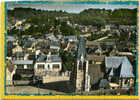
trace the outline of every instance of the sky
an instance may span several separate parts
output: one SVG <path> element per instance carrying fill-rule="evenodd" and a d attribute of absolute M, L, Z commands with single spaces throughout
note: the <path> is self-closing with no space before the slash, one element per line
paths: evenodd
<path fill-rule="evenodd" d="M 8 5 L 8 9 L 11 9 L 19 7 L 26 8 L 32 8 L 44 10 L 55 10 L 59 11 L 60 10 L 65 11 L 71 13 L 79 13 L 84 10 L 86 9 L 93 8 L 97 8 L 104 9 L 102 8 L 108 9 L 115 10 L 113 9 L 125 8 L 132 9 L 136 8 L 136 6 L 120 5 L 116 4 L 118 5 L 103 4 L 65 4 L 61 3 L 55 4 L 48 4 L 40 3 L 42 4 L 33 3 L 35 4 L 29 3 L 31 4 L 10 4 Z"/>

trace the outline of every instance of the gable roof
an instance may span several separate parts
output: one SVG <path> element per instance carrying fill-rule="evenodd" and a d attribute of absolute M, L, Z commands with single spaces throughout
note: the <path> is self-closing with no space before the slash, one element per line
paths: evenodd
<path fill-rule="evenodd" d="M 40 54 L 38 57 L 37 62 L 45 62 L 46 58 L 47 58 L 45 54 Z"/>
<path fill-rule="evenodd" d="M 125 59 L 124 58 L 121 66 L 121 72 L 120 77 L 134 77 L 133 70 L 133 68 L 131 64 L 127 58 L 126 56 Z"/>
<path fill-rule="evenodd" d="M 106 57 L 105 59 L 105 63 L 106 69 L 110 69 L 109 75 L 111 76 L 118 75 L 120 77 L 124 77 L 129 78 L 130 77 L 134 77 L 133 71 L 133 67 L 127 57 Z M 120 74 L 117 74 L 118 73 Z"/>
<path fill-rule="evenodd" d="M 118 68 L 122 62 L 123 58 L 124 57 L 119 57 L 113 56 L 115 57 L 105 57 L 105 64 L 106 68 L 109 68 L 107 69 L 112 68 Z"/>

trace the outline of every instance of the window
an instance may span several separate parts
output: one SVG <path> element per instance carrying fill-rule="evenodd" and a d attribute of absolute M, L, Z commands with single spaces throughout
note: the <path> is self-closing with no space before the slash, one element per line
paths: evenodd
<path fill-rule="evenodd" d="M 33 66 L 32 65 L 28 65 L 28 69 L 33 69 Z"/>
<path fill-rule="evenodd" d="M 59 69 L 59 64 L 54 64 L 53 67 L 53 69 Z"/>
<path fill-rule="evenodd" d="M 18 66 L 17 69 L 24 69 L 24 65 L 22 64 L 18 65 L 16 66 Z"/>
<path fill-rule="evenodd" d="M 50 69 L 50 65 L 48 65 L 48 69 Z"/>
<path fill-rule="evenodd" d="M 44 65 L 43 64 L 39 64 L 37 68 L 40 69 L 44 69 Z"/>

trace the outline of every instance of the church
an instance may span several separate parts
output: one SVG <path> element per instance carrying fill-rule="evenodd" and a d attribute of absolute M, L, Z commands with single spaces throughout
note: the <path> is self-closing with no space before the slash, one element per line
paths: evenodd
<path fill-rule="evenodd" d="M 85 40 L 84 38 L 80 38 L 79 40 L 77 53 L 77 57 L 76 60 L 78 61 L 75 61 L 75 66 L 71 74 L 71 77 L 70 78 L 72 90 L 76 92 L 89 91 L 90 89 L 90 77 L 88 73 L 88 62 L 86 58 L 86 51 L 85 44 Z"/>

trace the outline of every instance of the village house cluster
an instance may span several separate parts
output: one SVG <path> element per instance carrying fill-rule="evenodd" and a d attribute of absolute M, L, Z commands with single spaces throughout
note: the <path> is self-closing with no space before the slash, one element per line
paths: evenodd
<path fill-rule="evenodd" d="M 104 89 L 131 89 L 134 91 L 135 86 L 136 66 L 136 51 L 135 46 L 130 47 L 130 45 L 127 41 L 123 42 L 119 42 L 115 39 L 112 41 L 102 41 L 108 39 L 115 34 L 121 36 L 122 31 L 124 28 L 129 35 L 130 39 L 130 30 L 134 30 L 134 26 L 122 25 L 118 26 L 110 25 L 105 25 L 104 27 L 90 26 L 85 26 L 76 24 L 72 24 L 67 20 L 67 24 L 73 27 L 79 27 L 81 34 L 80 36 L 73 35 L 67 36 L 60 34 L 46 33 L 44 37 L 40 38 L 35 38 L 30 35 L 26 36 L 22 36 L 22 38 L 11 36 L 7 36 L 7 46 L 8 48 L 6 60 L 7 64 L 6 71 L 6 76 L 7 84 L 11 84 L 15 85 L 15 81 L 20 80 L 22 76 L 24 79 L 28 79 L 35 84 L 40 84 L 40 82 L 44 84 L 47 83 L 62 81 L 68 81 L 68 86 L 72 91 L 77 92 L 87 92 L 95 90 Z M 63 64 L 64 60 L 61 56 L 61 52 L 65 51 L 70 53 L 74 56 L 75 60 L 73 63 L 72 70 L 63 71 L 64 66 Z M 105 37 L 94 40 L 87 39 L 93 34 L 106 34 Z M 18 22 L 15 26 L 19 27 Z M 25 28 L 30 27 L 28 24 Z"/>

